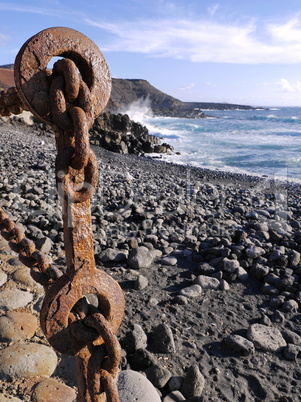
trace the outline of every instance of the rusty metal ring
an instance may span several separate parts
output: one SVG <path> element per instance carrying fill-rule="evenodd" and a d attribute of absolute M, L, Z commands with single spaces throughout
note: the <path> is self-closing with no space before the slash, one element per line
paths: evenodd
<path fill-rule="evenodd" d="M 85 269 L 78 271 L 71 282 L 66 274 L 58 278 L 46 293 L 42 307 L 40 317 L 42 329 L 51 346 L 61 353 L 69 355 L 75 355 L 85 346 L 92 341 L 89 339 L 80 339 L 73 335 L 72 327 L 82 323 L 79 321 L 69 322 L 70 313 L 72 309 L 79 300 L 86 295 L 91 294 L 97 294 L 102 311 L 101 312 L 109 323 L 113 332 L 116 333 L 122 321 L 124 312 L 124 295 L 118 283 L 106 273 L 100 270 L 94 269 L 92 273 Z M 104 341 L 97 333 L 93 345 L 101 345 Z M 89 328 L 85 326 L 85 331 Z"/>
<path fill-rule="evenodd" d="M 25 105 L 33 114 L 46 123 L 51 125 L 55 124 L 52 119 L 51 113 L 49 89 L 49 78 L 50 72 L 47 68 L 48 64 L 53 57 L 60 56 L 68 58 L 74 61 L 90 91 L 93 102 L 93 108 L 92 112 L 94 119 L 103 111 L 106 106 L 110 96 L 111 86 L 111 78 L 108 66 L 102 53 L 96 45 L 88 37 L 77 31 L 69 28 L 61 27 L 54 27 L 43 30 L 24 43 L 15 59 L 15 68 L 14 72 L 16 88 L 21 99 Z"/>

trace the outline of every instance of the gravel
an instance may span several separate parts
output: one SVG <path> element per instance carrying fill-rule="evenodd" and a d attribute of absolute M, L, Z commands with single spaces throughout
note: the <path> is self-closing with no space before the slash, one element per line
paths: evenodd
<path fill-rule="evenodd" d="M 301 391 L 300 377 L 301 295 L 301 229 L 300 184 L 292 182 L 279 182 L 272 179 L 170 164 L 154 158 L 116 154 L 94 147 L 98 160 L 100 177 L 98 189 L 91 202 L 96 261 L 98 268 L 106 270 L 123 288 L 126 301 L 125 317 L 118 333 L 123 350 L 121 373 L 134 370 L 147 376 L 162 401 L 174 400 L 229 401 L 298 401 Z M 0 204 L 26 232 L 50 257 L 57 266 L 64 270 L 63 228 L 60 203 L 54 185 L 55 144 L 52 134 L 3 123 L 0 127 Z M 43 291 L 26 276 L 24 266 L 15 264 L 15 255 L 8 250 L 5 242 L 0 241 L 0 317 L 4 323 L 12 311 L 30 314 L 37 318 L 41 306 Z M 30 382 L 20 369 L 19 378 L 0 380 L 1 398 L 13 397 L 30 402 L 34 386 L 41 382 L 30 374 Z M 68 387 L 68 396 L 76 387 L 72 358 L 56 354 L 58 361 L 54 360 L 46 375 Z M 33 336 L 31 332 L 22 341 L 22 351 L 27 344 L 48 344 L 39 327 Z M 5 357 L 16 343 L 3 337 L 0 350 Z M 9 379 L 21 365 L 17 361 L 15 368 L 5 374 Z"/>

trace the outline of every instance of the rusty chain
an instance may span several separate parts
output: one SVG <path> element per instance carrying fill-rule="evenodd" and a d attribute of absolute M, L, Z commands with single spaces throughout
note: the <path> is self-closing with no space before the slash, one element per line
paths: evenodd
<path fill-rule="evenodd" d="M 3 116 L 11 116 L 9 115 L 14 114 L 16 115 L 22 113 L 25 109 L 23 104 L 19 96 L 15 87 L 12 87 L 5 91 L 5 90 L 0 91 L 0 117 Z"/>
<path fill-rule="evenodd" d="M 78 385 L 78 400 L 90 402 L 119 402 L 116 380 L 121 353 L 119 342 L 115 335 L 122 321 L 124 310 L 124 295 L 117 282 L 104 272 L 96 268 L 94 258 L 90 201 L 97 185 L 98 171 L 95 154 L 90 147 L 88 131 L 94 120 L 104 108 L 109 98 L 111 82 L 108 68 L 102 54 L 93 42 L 80 33 L 71 29 L 58 27 L 44 30 L 28 40 L 19 51 L 15 61 L 15 77 L 16 89 L 0 92 L 0 115 L 7 115 L 15 111 L 30 110 L 36 117 L 52 126 L 55 134 L 57 153 L 55 164 L 56 184 L 63 208 L 64 238 L 67 268 L 65 275 L 49 264 L 45 255 L 36 249 L 34 242 L 26 238 L 24 234 L 0 207 L 0 228 L 2 236 L 9 241 L 9 246 L 18 253 L 21 261 L 31 268 L 31 274 L 34 279 L 45 286 L 45 296 L 40 317 L 41 326 L 50 344 L 59 352 L 76 356 L 76 365 Z M 87 303 L 87 296 L 91 294 L 97 295 L 98 306 L 94 307 Z M 48 62 L 54 56 L 65 57 L 55 63 L 51 72 L 47 68 Z"/>
<path fill-rule="evenodd" d="M 54 266 L 50 266 L 48 260 L 47 256 L 40 251 L 36 249 L 35 243 L 27 238 L 26 238 L 24 233 L 21 229 L 17 228 L 15 224 L 3 210 L 0 206 L 0 228 L 2 237 L 8 241 L 9 246 L 14 252 L 18 253 L 18 257 L 21 262 L 28 267 L 31 268 L 31 275 L 35 281 L 46 287 L 50 285 L 58 278 L 62 275 L 61 271 Z"/>

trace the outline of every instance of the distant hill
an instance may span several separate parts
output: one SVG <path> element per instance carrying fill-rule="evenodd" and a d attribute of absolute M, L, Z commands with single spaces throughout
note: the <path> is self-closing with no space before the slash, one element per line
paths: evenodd
<path fill-rule="evenodd" d="M 128 109 L 130 105 L 136 102 L 147 101 L 155 116 L 177 117 L 190 118 L 204 118 L 206 116 L 202 110 L 229 110 L 238 109 L 249 110 L 254 108 L 250 106 L 224 103 L 200 102 L 184 102 L 171 96 L 166 94 L 153 86 L 147 81 L 143 79 L 122 79 L 112 78 L 112 92 L 106 110 L 113 113 L 124 112 Z M 11 86 L 14 86 L 13 71 L 13 64 L 0 66 L 0 89 L 6 89 Z"/>
<path fill-rule="evenodd" d="M 5 90 L 9 88 L 10 87 L 15 86 L 13 74 L 12 68 L 13 70 L 13 65 L 8 65 L 6 66 L 1 66 L 0 69 L 0 90 L 4 89 Z"/>
<path fill-rule="evenodd" d="M 199 102 L 184 102 L 164 93 L 153 86 L 148 81 L 141 79 L 113 79 L 112 92 L 107 108 L 108 111 L 115 112 L 121 109 L 125 109 L 134 102 L 138 102 L 142 99 L 147 99 L 154 114 L 158 116 L 181 117 L 198 118 L 205 117 L 205 115 L 202 111 L 202 109 L 219 110 L 230 110 L 237 109 L 250 110 L 256 108 L 246 105 L 231 104 L 225 103 Z"/>

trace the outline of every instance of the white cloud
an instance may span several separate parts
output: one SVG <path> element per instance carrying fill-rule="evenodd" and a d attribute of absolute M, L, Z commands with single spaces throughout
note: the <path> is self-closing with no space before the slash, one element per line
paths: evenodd
<path fill-rule="evenodd" d="M 211 16 L 215 15 L 217 11 L 220 6 L 219 4 L 215 4 L 209 7 L 207 7 L 207 9 L 209 13 Z"/>
<path fill-rule="evenodd" d="M 6 43 L 9 39 L 9 36 L 6 35 L 0 32 L 0 46 L 1 46 Z"/>
<path fill-rule="evenodd" d="M 179 88 L 179 90 L 184 91 L 188 91 L 194 88 L 195 87 L 195 83 L 189 83 Z"/>
<path fill-rule="evenodd" d="M 286 92 L 294 92 L 295 90 L 292 85 L 291 85 L 287 79 L 283 78 L 281 78 L 277 83 L 276 81 L 276 85 L 280 87 L 281 91 Z"/>
<path fill-rule="evenodd" d="M 294 83 L 290 83 L 287 79 L 283 79 L 283 78 L 276 84 L 279 84 L 283 92 L 290 92 L 297 93 L 301 93 L 301 82 L 299 81 L 298 81 Z"/>
<path fill-rule="evenodd" d="M 204 82 L 204 85 L 208 87 L 216 87 L 217 85 L 216 84 L 209 81 L 205 81 L 207 82 Z"/>
<path fill-rule="evenodd" d="M 124 22 L 112 23 L 100 22 L 89 19 L 84 20 L 87 24 L 95 26 L 107 32 L 111 38 L 102 44 L 102 50 L 107 51 L 121 51 L 142 53 L 155 57 L 171 57 L 177 59 L 184 59 L 196 62 L 211 62 L 249 64 L 270 63 L 301 63 L 301 27 L 299 32 L 297 26 L 301 25 L 301 21 L 297 17 L 284 24 L 265 24 L 251 19 L 246 23 L 224 24 L 206 20 L 186 19 L 142 20 L 134 22 Z"/>
<path fill-rule="evenodd" d="M 62 19 L 67 17 L 72 19 L 76 18 L 84 19 L 84 15 L 73 8 L 66 7 L 58 1 L 50 1 L 50 5 L 48 6 L 41 5 L 40 7 L 36 6 L 24 5 L 25 6 L 8 3 L 0 3 L 0 10 L 16 12 L 18 13 L 33 14 L 43 15 Z"/>
<path fill-rule="evenodd" d="M 301 81 L 298 81 L 293 83 L 289 81 L 289 80 L 285 78 L 282 78 L 275 82 L 267 82 L 263 83 L 264 86 L 268 87 L 276 87 L 276 89 L 278 92 L 285 93 L 301 93 Z"/>
<path fill-rule="evenodd" d="M 267 31 L 276 42 L 281 43 L 283 42 L 295 44 L 293 43 L 300 43 L 301 33 L 301 22 L 298 17 L 295 17 L 286 22 L 287 23 L 276 25 L 278 24 L 269 24 L 267 27 Z"/>

